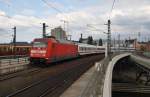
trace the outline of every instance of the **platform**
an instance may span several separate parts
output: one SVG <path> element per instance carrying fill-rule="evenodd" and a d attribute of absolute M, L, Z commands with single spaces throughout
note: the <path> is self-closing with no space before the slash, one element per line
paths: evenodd
<path fill-rule="evenodd" d="M 88 84 L 89 81 L 95 70 L 95 66 L 94 66 L 91 68 L 85 73 L 73 84 L 59 97 L 80 97 L 82 94 L 84 90 Z"/>
<path fill-rule="evenodd" d="M 107 97 L 111 97 L 111 79 L 113 67 L 116 62 L 121 59 L 125 57 L 131 55 L 128 53 L 124 54 L 115 55 L 111 56 L 111 60 L 110 57 L 106 58 L 105 58 L 102 60 L 98 62 L 91 68 L 85 73 L 64 92 L 60 97 L 106 97 L 107 94 Z"/>

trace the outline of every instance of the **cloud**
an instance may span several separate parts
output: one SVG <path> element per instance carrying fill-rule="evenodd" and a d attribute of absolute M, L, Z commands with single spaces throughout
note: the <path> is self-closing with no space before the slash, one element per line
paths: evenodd
<path fill-rule="evenodd" d="M 34 16 L 35 15 L 35 11 L 31 9 L 23 9 L 21 12 L 22 15 Z"/>
<path fill-rule="evenodd" d="M 47 31 L 47 33 L 49 33 L 51 28 L 61 25 L 63 26 L 63 22 L 59 21 L 61 20 L 65 20 L 69 21 L 69 32 L 66 34 L 71 34 L 73 39 L 78 40 L 78 37 L 79 39 L 81 33 L 83 33 L 85 37 L 89 35 L 93 35 L 94 38 L 102 38 L 107 36 L 101 32 L 103 31 L 89 31 L 89 28 L 85 25 L 90 24 L 101 24 L 99 25 L 92 25 L 96 28 L 101 29 L 105 31 L 107 31 L 107 26 L 102 24 L 106 24 L 108 18 L 110 6 L 102 3 L 101 5 L 85 6 L 84 7 L 79 9 L 61 13 L 50 14 L 46 17 L 37 17 L 36 15 L 36 11 L 29 9 L 23 9 L 22 13 L 13 15 L 11 19 L 3 16 L 6 16 L 6 13 L 4 11 L 0 11 L 0 15 L 4 15 L 0 17 L 0 26 L 5 29 L 12 28 L 13 26 L 17 26 L 18 32 L 19 34 L 18 39 L 20 40 L 24 40 L 31 41 L 33 38 L 42 36 L 41 35 L 42 29 L 42 25 L 41 23 L 45 22 L 49 27 Z M 125 38 L 131 33 L 136 32 L 138 33 L 139 31 L 144 32 L 148 32 L 150 29 L 150 5 L 149 7 L 150 1 L 148 0 L 144 0 L 142 3 L 141 0 L 124 0 L 120 1 L 118 0 L 118 2 L 116 2 L 116 4 L 111 16 L 112 26 L 111 24 L 112 32 L 112 36 L 116 37 L 116 34 L 126 34 Z M 64 8 L 66 7 L 62 4 L 57 2 L 49 2 L 51 3 L 56 7 L 60 8 Z M 111 2 L 108 0 L 106 0 L 106 2 Z M 139 7 L 138 4 L 142 4 Z M 49 9 L 45 10 L 48 11 Z M 23 32 L 23 37 L 22 35 Z"/>
<path fill-rule="evenodd" d="M 1 1 L 5 3 L 9 6 L 11 5 L 11 0 L 0 0 Z"/>
<path fill-rule="evenodd" d="M 53 0 L 54 1 L 50 0 L 42 0 L 44 4 L 45 2 L 45 5 L 43 6 L 48 7 L 54 10 L 59 13 L 59 12 L 63 12 L 61 11 L 65 9 L 65 6 L 62 4 Z"/>
<path fill-rule="evenodd" d="M 0 10 L 0 16 L 6 16 L 6 13 L 5 12 Z"/>
<path fill-rule="evenodd" d="M 143 25 L 150 22 L 150 18 L 149 17 L 150 13 L 148 9 L 150 7 L 143 7 L 141 8 L 140 8 L 134 12 L 135 11 L 131 12 L 133 11 L 124 12 L 122 11 L 123 14 L 118 14 L 114 15 L 112 20 L 113 20 L 114 23 L 125 24 L 127 25 L 128 23 L 130 27 L 131 25 L 130 24 L 137 26 L 138 25 Z M 121 13 L 121 10 L 120 11 Z"/>

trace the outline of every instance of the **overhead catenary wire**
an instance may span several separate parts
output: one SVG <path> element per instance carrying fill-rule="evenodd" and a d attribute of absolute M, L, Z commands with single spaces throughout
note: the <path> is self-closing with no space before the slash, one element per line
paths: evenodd
<path fill-rule="evenodd" d="M 112 19 L 111 18 L 112 13 L 115 5 L 115 1 L 117 0 L 113 0 L 112 6 L 109 14 L 108 20 Z M 104 25 L 106 24 L 102 24 L 100 25 Z M 100 28 L 100 30 L 101 30 L 101 29 Z"/>
<path fill-rule="evenodd" d="M 55 7 L 55 6 L 46 0 L 42 0 L 45 4 L 53 9 L 57 12 L 64 16 L 66 18 L 63 19 L 59 21 L 62 21 L 63 20 L 64 24 L 64 29 L 65 31 L 65 26 L 67 22 L 67 28 L 68 26 L 68 22 L 69 24 L 68 17 L 65 13 L 64 15 L 64 12 Z M 68 28 L 67 29 L 68 31 Z"/>
<path fill-rule="evenodd" d="M 115 4 L 116 0 L 113 0 L 113 2 L 110 12 L 109 17 L 109 21 L 111 18 L 111 17 Z"/>
<path fill-rule="evenodd" d="M 58 9 L 50 3 L 45 0 L 41 0 L 50 7 L 54 9 L 56 11 L 60 13 L 64 13 L 62 11 Z"/>
<path fill-rule="evenodd" d="M 16 13 L 21 12 L 21 11 L 18 11 L 18 8 L 13 7 L 12 3 L 10 2 L 10 0 L 0 0 L 0 1 L 4 2 L 8 6 L 9 10 L 10 10 Z M 0 17 L 5 17 L 5 18 L 8 18 L 9 20 L 13 20 L 14 17 L 7 14 L 0 14 Z M 31 27 L 35 26 L 32 21 L 32 23 L 30 23 Z M 36 16 L 33 17 L 38 18 Z M 34 23 L 37 24 L 37 22 Z M 12 24 L 12 25 L 14 25 Z M 24 16 L 25 16 L 25 15 Z M 12 22 L 13 23 L 13 22 Z M 29 25 L 28 26 L 29 26 Z"/>
<path fill-rule="evenodd" d="M 0 1 L 4 3 L 10 8 L 11 5 L 10 0 L 0 0 Z M 5 17 L 9 19 L 13 18 L 12 17 L 8 15 L 4 14 L 0 14 L 0 17 Z"/>
<path fill-rule="evenodd" d="M 88 29 L 88 30 L 95 31 L 100 31 L 105 32 L 104 29 L 100 29 L 93 26 L 87 24 L 87 26 L 91 28 L 92 29 Z"/>
<path fill-rule="evenodd" d="M 9 6 L 11 5 L 10 0 L 0 0 L 1 1 L 3 2 Z"/>
<path fill-rule="evenodd" d="M 57 12 L 61 14 L 67 19 L 68 19 L 68 16 L 64 14 L 64 12 L 55 7 L 55 6 L 46 0 L 40 0 L 42 1 L 48 6 L 52 8 Z M 70 23 L 75 22 L 73 23 L 77 23 L 75 21 L 71 21 Z M 66 20 L 65 19 L 65 21 L 66 21 Z M 68 21 L 67 20 L 67 22 L 68 22 Z"/>
<path fill-rule="evenodd" d="M 55 7 L 55 6 L 46 0 L 42 0 L 42 2 L 43 2 L 48 6 L 55 10 L 57 12 L 61 14 L 67 19 L 68 19 L 68 16 L 65 15 L 64 12 Z"/>
<path fill-rule="evenodd" d="M 67 20 L 68 18 L 68 16 L 64 14 L 64 12 L 55 7 L 55 6 L 46 0 L 40 0 L 42 1 L 47 5 L 52 8 L 56 11 L 61 14 L 65 17 L 66 17 Z M 70 23 L 75 22 L 73 23 L 77 23 L 75 21 L 71 21 Z M 65 20 L 64 20 L 62 21 L 69 22 Z"/>

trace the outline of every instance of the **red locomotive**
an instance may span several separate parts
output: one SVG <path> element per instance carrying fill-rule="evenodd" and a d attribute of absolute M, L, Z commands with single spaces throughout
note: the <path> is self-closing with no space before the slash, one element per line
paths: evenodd
<path fill-rule="evenodd" d="M 39 62 L 42 63 L 49 63 L 58 61 L 63 60 L 70 58 L 73 58 L 78 56 L 78 46 L 70 42 L 65 42 L 67 41 L 63 42 L 61 40 L 61 42 L 56 40 L 55 38 L 41 38 L 37 39 L 34 39 L 33 44 L 33 46 L 30 52 L 30 62 L 33 63 Z"/>

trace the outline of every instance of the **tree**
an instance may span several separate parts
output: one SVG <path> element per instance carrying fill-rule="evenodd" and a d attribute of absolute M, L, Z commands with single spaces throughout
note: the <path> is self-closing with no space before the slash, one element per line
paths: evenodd
<path fill-rule="evenodd" d="M 142 51 L 146 51 L 146 47 L 142 45 L 140 47 L 141 52 Z"/>
<path fill-rule="evenodd" d="M 79 38 L 79 43 L 82 43 L 82 38 Z"/>
<path fill-rule="evenodd" d="M 102 40 L 103 39 L 99 39 L 99 41 L 98 45 L 101 46 L 103 45 Z"/>
<path fill-rule="evenodd" d="M 91 44 L 92 45 L 93 44 L 93 40 L 92 36 L 89 36 L 87 42 L 87 44 Z"/>

